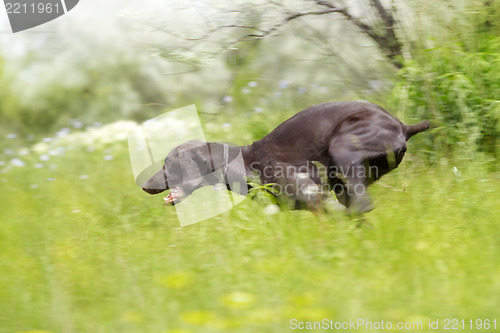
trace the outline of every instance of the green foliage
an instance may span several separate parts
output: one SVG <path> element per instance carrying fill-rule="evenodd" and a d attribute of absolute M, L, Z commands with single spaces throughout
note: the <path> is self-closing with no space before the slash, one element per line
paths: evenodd
<path fill-rule="evenodd" d="M 135 185 L 130 171 L 126 142 L 89 151 L 83 147 L 67 150 L 65 155 L 52 157 L 42 169 L 33 166 L 40 161 L 37 155 L 23 156 L 27 165 L 0 173 L 0 272 L 0 332 L 240 332 L 283 332 L 289 330 L 289 320 L 312 321 L 327 318 L 338 322 L 361 317 L 374 321 L 420 321 L 427 324 L 429 318 L 492 318 L 499 307 L 500 228 L 496 219 L 500 217 L 498 175 L 488 173 L 482 160 L 455 164 L 443 158 L 437 166 L 429 167 L 411 153 L 399 168 L 370 188 L 377 209 L 367 215 L 361 227 L 339 211 L 318 217 L 307 211 L 268 211 L 265 199 L 261 203 L 248 199 L 227 213 L 181 229 L 173 208 L 163 206 L 161 196 L 148 195 Z M 114 155 L 112 160 L 103 159 L 108 154 Z"/>
<path fill-rule="evenodd" d="M 500 40 L 498 36 L 500 15 L 498 2 L 482 2 L 466 3 L 463 7 L 459 4 L 451 10 L 445 7 L 433 12 L 429 9 L 424 15 L 431 24 L 426 29 L 418 30 L 418 41 L 412 44 L 411 55 L 412 59 L 406 61 L 405 66 L 397 75 L 391 97 L 391 102 L 408 122 L 426 118 L 431 120 L 435 129 L 431 138 L 426 143 L 429 150 L 450 152 L 458 150 L 462 152 L 485 152 L 498 156 L 499 151 L 500 125 Z M 446 19 L 439 18 L 444 10 Z M 425 48 L 429 44 L 436 45 L 431 48 Z M 436 2 L 441 6 L 445 3 Z"/>
<path fill-rule="evenodd" d="M 457 145 L 464 145 L 471 150 L 482 150 L 493 153 L 498 143 L 500 132 L 500 68 L 500 39 L 490 40 L 489 48 L 481 52 L 467 52 L 462 44 L 451 44 L 423 52 L 417 60 L 407 63 L 404 69 L 400 70 L 393 92 L 393 97 L 399 108 L 404 108 L 408 118 L 413 117 L 417 119 L 431 119 L 433 123 L 438 129 L 435 133 L 432 144 L 443 147 L 449 151 L 453 150 Z"/>
<path fill-rule="evenodd" d="M 165 92 L 161 91 L 161 85 L 150 78 L 139 65 L 124 60 L 113 65 L 105 64 L 96 68 L 84 65 L 69 76 L 71 79 L 62 78 L 49 84 L 44 84 L 43 79 L 33 86 L 17 88 L 22 83 L 21 79 L 0 71 L 0 85 L 6 88 L 0 91 L 0 126 L 4 129 L 24 135 L 45 135 L 68 125 L 69 120 L 74 119 L 90 124 L 94 122 L 109 122 L 121 119 L 128 119 L 145 120 L 156 114 L 143 105 L 152 102 L 164 102 Z"/>
<path fill-rule="evenodd" d="M 19 101 L 13 93 L 11 84 L 10 84 L 12 77 L 5 72 L 4 67 L 4 61 L 0 56 L 0 121 L 0 130 L 15 127 L 15 126 L 19 120 L 18 112 L 20 108 L 19 105 Z"/>
<path fill-rule="evenodd" d="M 99 131 L 69 134 L 73 140 L 32 145 L 19 138 L 0 141 L 0 332 L 170 332 L 287 332 L 292 317 L 301 321 L 365 319 L 375 321 L 421 321 L 425 326 L 429 318 L 494 319 L 500 304 L 500 275 L 499 174 L 490 171 L 498 161 L 481 152 L 498 155 L 500 106 L 500 48 L 498 6 L 480 4 L 472 20 L 460 23 L 460 34 L 444 28 L 445 43 L 432 39 L 438 46 L 429 49 L 415 47 L 397 76 L 386 108 L 408 124 L 430 118 L 436 129 L 411 139 L 408 153 L 400 167 L 369 188 L 377 209 L 365 215 L 362 225 L 337 211 L 317 216 L 307 211 L 277 210 L 271 184 L 254 187 L 248 198 L 230 212 L 181 229 L 173 208 L 163 206 L 161 196 L 149 196 L 134 184 L 126 143 L 117 139 L 108 145 L 106 138 L 123 136 Z M 89 122 L 129 118 L 146 119 L 154 115 L 134 106 L 156 99 L 160 84 L 150 83 L 136 67 L 110 66 L 100 71 L 86 69 L 81 85 L 56 84 L 41 88 L 37 99 L 24 101 L 0 63 L 0 126 L 13 132 L 52 134 L 74 116 Z M 230 97 L 218 108 L 208 107 L 202 115 L 206 139 L 247 144 L 262 137 L 286 118 L 307 105 L 332 100 L 331 90 L 281 81 L 253 65 L 260 60 L 257 53 L 235 51 L 229 54 L 226 65 L 233 75 L 225 94 Z M 191 89 L 178 102 L 181 106 L 192 102 Z M 468 38 L 462 28 L 469 28 L 481 38 Z M 425 153 L 434 164 L 427 164 L 421 152 Z"/>
<path fill-rule="evenodd" d="M 265 203 L 280 204 L 276 195 L 277 191 L 275 187 L 276 183 L 258 184 L 260 183 L 248 182 L 251 187 L 247 196 L 251 199 L 256 200 L 260 203 Z"/>
<path fill-rule="evenodd" d="M 117 134 L 94 131 L 94 136 L 78 133 L 61 149 L 59 142 L 49 142 L 28 149 L 29 143 L 12 139 L 0 141 L 0 148 L 11 147 L 13 153 L 0 152 L 0 319 L 0 332 L 209 332 L 283 332 L 289 330 L 289 320 L 314 321 L 326 318 L 336 321 L 363 318 L 374 321 L 421 321 L 425 326 L 429 318 L 493 318 L 499 303 L 500 230 L 498 223 L 499 175 L 490 171 L 496 161 L 477 151 L 494 152 L 498 142 L 500 81 L 499 38 L 485 38 L 475 43 L 450 42 L 424 51 L 413 50 L 412 58 L 398 74 L 387 108 L 408 124 L 431 118 L 437 128 L 411 139 L 409 151 L 400 167 L 369 188 L 377 209 L 365 215 L 362 225 L 333 208 L 328 215 L 313 215 L 310 211 L 278 210 L 271 185 L 255 186 L 248 198 L 230 212 L 181 229 L 173 208 L 162 206 L 161 195 L 149 196 L 134 184 L 125 142 L 101 143 Z M 247 144 L 262 137 L 285 119 L 307 105 L 332 100 L 331 90 L 318 88 L 322 84 L 304 86 L 267 77 L 263 70 L 253 66 L 259 56 L 234 52 L 226 65 L 233 73 L 224 104 L 201 114 L 207 140 Z M 155 95 L 134 68 L 121 71 L 110 68 L 108 74 L 87 72 L 89 79 L 82 87 L 48 86 L 28 110 L 9 89 L 1 89 L 2 119 L 10 121 L 14 128 L 34 128 L 51 136 L 51 128 L 59 129 L 69 116 L 103 121 L 130 116 L 127 104 L 150 101 Z M 14 167 L 13 158 L 22 159 L 24 166 Z M 424 152 L 433 163 L 430 167 L 420 153 Z M 92 142 L 89 147 L 75 141 Z M 152 116 L 139 113 L 136 118 Z M 122 85 L 129 78 L 139 78 Z"/>

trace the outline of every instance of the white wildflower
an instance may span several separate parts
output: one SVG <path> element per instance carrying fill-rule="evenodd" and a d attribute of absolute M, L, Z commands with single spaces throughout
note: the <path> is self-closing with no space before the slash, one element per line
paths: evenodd
<path fill-rule="evenodd" d="M 279 206 L 272 204 L 267 206 L 264 209 L 264 214 L 269 215 L 274 215 L 278 213 L 279 213 L 280 209 Z"/>
<path fill-rule="evenodd" d="M 23 167 L 25 166 L 25 162 L 18 158 L 15 158 L 11 159 L 10 163 L 16 167 Z"/>

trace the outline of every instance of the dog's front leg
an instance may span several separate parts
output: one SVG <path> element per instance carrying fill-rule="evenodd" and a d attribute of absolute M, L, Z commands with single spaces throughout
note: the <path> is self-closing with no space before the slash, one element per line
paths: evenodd
<path fill-rule="evenodd" d="M 373 205 L 367 191 L 368 184 L 367 179 L 366 169 L 362 159 L 357 152 L 337 146 L 335 149 L 328 150 L 335 164 L 336 174 L 333 178 L 337 178 L 333 189 L 339 201 L 347 207 L 347 213 L 350 215 L 358 215 L 373 210 Z"/>

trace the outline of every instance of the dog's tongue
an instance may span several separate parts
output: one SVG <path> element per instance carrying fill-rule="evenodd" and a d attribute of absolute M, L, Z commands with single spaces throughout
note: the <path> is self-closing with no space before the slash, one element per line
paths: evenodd
<path fill-rule="evenodd" d="M 166 197 L 162 198 L 164 199 L 164 203 L 165 205 L 173 203 L 174 199 L 175 199 L 173 195 L 171 194 L 173 193 L 169 193 Z"/>
<path fill-rule="evenodd" d="M 167 196 L 163 198 L 164 200 L 164 204 L 166 205 L 173 204 L 176 199 L 178 199 L 179 194 L 181 197 L 183 192 L 177 187 L 176 187 L 171 190 L 171 191 Z"/>

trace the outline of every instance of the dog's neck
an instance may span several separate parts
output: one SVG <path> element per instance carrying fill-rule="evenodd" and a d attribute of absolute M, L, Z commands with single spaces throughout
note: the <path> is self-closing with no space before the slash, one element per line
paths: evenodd
<path fill-rule="evenodd" d="M 242 155 L 245 165 L 246 169 L 249 169 L 249 166 L 257 160 L 255 154 L 256 156 L 255 151 L 253 145 L 249 145 L 245 146 L 240 146 L 239 148 L 241 151 Z"/>
<path fill-rule="evenodd" d="M 256 149 L 254 144 L 249 145 L 245 146 L 233 146 L 221 143 L 211 142 L 209 146 L 209 150 L 210 160 L 212 172 L 216 168 L 215 165 L 216 164 L 223 168 L 226 163 L 226 165 L 233 159 L 241 152 L 245 166 L 246 172 L 249 173 L 250 171 L 250 167 L 254 162 L 258 162 L 259 160 L 256 153 L 255 154 Z M 212 148 L 216 145 L 220 147 L 219 149 Z M 217 163 L 214 163 L 215 160 L 222 161 Z"/>

